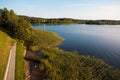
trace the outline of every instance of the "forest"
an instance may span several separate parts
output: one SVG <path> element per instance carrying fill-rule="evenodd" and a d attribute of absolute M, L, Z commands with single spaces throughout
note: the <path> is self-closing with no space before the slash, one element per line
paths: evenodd
<path fill-rule="evenodd" d="M 51 19 L 43 18 L 31 17 L 19 15 L 20 18 L 24 18 L 24 19 L 32 24 L 83 24 L 96 25 L 120 25 L 120 21 L 118 20 L 84 20 L 80 19 L 82 20 L 77 19 L 67 18 L 55 18 Z"/>

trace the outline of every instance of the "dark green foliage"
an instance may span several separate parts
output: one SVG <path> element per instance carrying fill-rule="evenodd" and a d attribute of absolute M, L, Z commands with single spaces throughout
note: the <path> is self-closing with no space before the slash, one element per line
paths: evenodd
<path fill-rule="evenodd" d="M 23 18 L 32 24 L 89 24 L 102 25 L 120 25 L 120 21 L 118 20 L 119 21 L 115 20 L 82 20 L 67 18 L 56 18 L 52 19 L 40 18 L 33 17 L 23 16 L 18 16 Z"/>
<path fill-rule="evenodd" d="M 30 24 L 26 21 L 24 19 L 20 18 L 15 14 L 13 10 L 8 11 L 5 7 L 3 10 L 0 10 L 1 19 L 0 17 L 1 26 L 9 31 L 11 34 L 10 33 L 11 36 L 20 40 L 25 40 L 29 39 L 31 32 Z"/>
<path fill-rule="evenodd" d="M 120 21 L 115 20 L 117 21 L 113 20 L 89 20 L 85 22 L 87 23 L 85 24 L 90 24 L 103 25 L 120 25 Z"/>

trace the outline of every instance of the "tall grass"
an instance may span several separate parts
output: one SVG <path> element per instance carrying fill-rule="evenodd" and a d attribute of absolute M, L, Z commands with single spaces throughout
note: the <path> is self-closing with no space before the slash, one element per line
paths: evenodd
<path fill-rule="evenodd" d="M 60 45 L 63 40 L 61 37 L 60 37 L 55 33 L 47 31 L 41 30 L 39 30 L 33 29 L 33 34 L 31 35 L 31 39 L 29 41 L 30 48 L 34 51 L 39 50 L 41 50 L 47 47 L 56 47 L 56 46 Z"/>
<path fill-rule="evenodd" d="M 120 71 L 118 70 L 113 69 L 113 68 L 108 65 L 103 61 L 99 59 L 93 58 L 89 56 L 85 56 L 79 55 L 75 53 L 68 52 L 55 48 L 47 48 L 43 50 L 39 56 L 40 58 L 40 66 L 39 66 L 41 71 L 44 72 L 45 77 L 43 77 L 47 80 L 120 80 Z"/>
<path fill-rule="evenodd" d="M 25 80 L 26 75 L 25 77 L 25 75 L 26 69 L 24 56 L 25 48 L 25 46 L 24 46 L 20 43 L 17 44 L 16 55 L 16 62 L 15 75 L 15 80 Z"/>

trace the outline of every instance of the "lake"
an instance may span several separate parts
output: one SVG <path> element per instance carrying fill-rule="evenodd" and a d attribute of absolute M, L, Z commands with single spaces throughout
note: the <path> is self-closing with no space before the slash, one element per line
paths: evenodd
<path fill-rule="evenodd" d="M 64 41 L 59 47 L 64 50 L 71 51 L 76 51 L 80 54 L 85 55 L 89 55 L 94 57 L 99 58 L 103 60 L 110 65 L 116 68 L 119 68 L 120 70 L 120 25 L 88 25 L 80 24 L 82 25 L 76 24 L 78 25 L 33 25 L 33 28 L 42 29 L 42 30 L 46 30 L 50 31 L 55 32 L 60 35 L 60 36 L 64 38 Z"/>

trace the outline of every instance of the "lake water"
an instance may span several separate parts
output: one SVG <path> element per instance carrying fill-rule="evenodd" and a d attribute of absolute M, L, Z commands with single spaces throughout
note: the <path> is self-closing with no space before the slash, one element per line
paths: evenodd
<path fill-rule="evenodd" d="M 76 51 L 80 54 L 85 55 L 95 56 L 94 57 L 102 59 L 110 65 L 120 69 L 120 25 L 86 25 L 82 24 L 84 25 L 33 25 L 33 28 L 41 29 L 50 31 L 58 33 L 60 36 L 64 38 L 64 42 L 60 45 L 60 48 L 68 51 Z"/>

